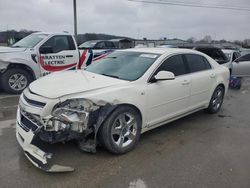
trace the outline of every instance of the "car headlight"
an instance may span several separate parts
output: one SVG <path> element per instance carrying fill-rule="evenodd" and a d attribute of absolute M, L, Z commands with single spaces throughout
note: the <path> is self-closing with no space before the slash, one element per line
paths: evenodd
<path fill-rule="evenodd" d="M 74 123 L 83 123 L 87 122 L 89 114 L 89 112 L 95 109 L 96 107 L 93 102 L 90 101 L 86 99 L 69 99 L 71 100 L 66 100 L 65 102 L 58 104 L 55 108 L 52 113 L 53 116 L 57 118 L 61 121 L 63 122 Z"/>

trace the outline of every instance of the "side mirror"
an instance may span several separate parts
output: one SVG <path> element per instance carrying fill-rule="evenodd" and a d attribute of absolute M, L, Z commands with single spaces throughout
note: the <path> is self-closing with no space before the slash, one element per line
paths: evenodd
<path fill-rule="evenodd" d="M 171 72 L 167 71 L 162 71 L 158 72 L 154 77 L 155 82 L 156 81 L 167 80 L 174 80 L 175 79 L 175 75 Z"/>
<path fill-rule="evenodd" d="M 42 54 L 54 53 L 53 52 L 53 48 L 50 46 L 44 46 L 40 47 L 39 53 L 40 52 Z"/>

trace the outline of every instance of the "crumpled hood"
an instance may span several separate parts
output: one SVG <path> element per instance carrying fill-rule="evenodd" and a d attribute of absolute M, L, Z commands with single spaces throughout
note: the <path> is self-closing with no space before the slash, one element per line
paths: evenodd
<path fill-rule="evenodd" d="M 26 48 L 19 48 L 5 47 L 0 47 L 0 54 L 3 53 L 9 53 L 18 52 L 22 52 L 26 50 Z"/>
<path fill-rule="evenodd" d="M 103 89 L 112 86 L 118 85 L 129 82 L 127 81 L 121 80 L 89 72 L 87 71 L 80 70 L 76 71 L 66 71 L 55 73 L 53 73 L 47 76 L 41 78 L 31 83 L 29 87 L 31 91 L 32 92 L 45 97 L 50 98 L 58 98 L 66 95 L 83 92 L 94 91 L 92 90 Z"/>

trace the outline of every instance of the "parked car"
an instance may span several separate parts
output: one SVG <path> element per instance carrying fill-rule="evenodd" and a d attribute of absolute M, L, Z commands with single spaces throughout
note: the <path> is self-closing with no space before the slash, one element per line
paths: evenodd
<path fill-rule="evenodd" d="M 221 66 L 208 56 L 198 51 L 183 49 L 145 48 L 135 48 L 126 50 L 118 50 L 88 67 L 84 70 L 67 71 L 49 75 L 33 82 L 21 95 L 17 113 L 16 136 L 19 143 L 30 161 L 38 167 L 48 171 L 69 171 L 73 168 L 55 165 L 49 166 L 48 161 L 52 156 L 43 151 L 33 141 L 37 139 L 50 143 L 62 142 L 74 139 L 78 140 L 80 148 L 85 151 L 96 152 L 96 146 L 98 142 L 109 151 L 116 154 L 123 154 L 134 149 L 139 140 L 141 134 L 145 132 L 200 110 L 204 109 L 209 113 L 217 113 L 221 108 L 224 96 L 228 90 L 229 72 L 227 68 Z"/>
<path fill-rule="evenodd" d="M 207 46 L 208 47 L 195 47 L 194 49 L 201 52 L 206 54 L 215 60 L 215 61 L 221 65 L 228 67 L 230 70 L 230 67 L 231 63 L 230 63 L 228 58 L 227 57 L 220 48 Z"/>
<path fill-rule="evenodd" d="M 240 57 L 235 60 L 234 61 L 232 64 L 232 75 L 234 76 L 241 77 L 250 76 L 250 54 L 245 54 L 247 55 L 244 55 Z"/>
<path fill-rule="evenodd" d="M 114 42 L 110 41 L 100 40 L 90 40 L 92 41 L 87 41 L 77 47 L 80 49 L 89 49 L 93 50 L 94 55 L 94 59 L 95 58 L 104 54 L 105 54 L 109 53 L 113 51 L 117 48 Z"/>
<path fill-rule="evenodd" d="M 30 35 L 16 43 L 10 47 L 0 47 L 0 84 L 4 91 L 12 94 L 16 94 L 20 93 L 34 80 L 53 72 L 60 71 L 69 70 L 78 68 L 79 69 L 83 68 L 91 63 L 93 59 L 93 52 L 90 50 L 83 50 L 79 51 L 76 44 L 75 40 L 73 36 L 67 33 L 56 33 L 38 32 Z"/>
<path fill-rule="evenodd" d="M 250 49 L 242 48 L 240 49 L 241 53 L 241 56 L 245 55 L 250 53 Z"/>
<path fill-rule="evenodd" d="M 226 63 L 226 65 L 229 69 L 231 74 L 232 72 L 232 62 L 234 61 L 241 56 L 241 54 L 238 50 L 222 49 L 223 52 L 227 57 L 229 61 L 230 62 Z"/>
<path fill-rule="evenodd" d="M 163 45 L 156 46 L 156 47 L 161 48 L 179 48 L 177 46 L 171 45 L 167 45 L 163 44 Z"/>
<path fill-rule="evenodd" d="M 238 50 L 234 50 L 222 49 L 223 52 L 227 57 L 230 62 L 233 62 L 234 61 L 241 56 L 241 54 Z"/>

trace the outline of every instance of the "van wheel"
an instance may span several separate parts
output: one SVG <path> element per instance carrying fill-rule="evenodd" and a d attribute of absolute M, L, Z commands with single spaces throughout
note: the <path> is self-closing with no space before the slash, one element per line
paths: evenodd
<path fill-rule="evenodd" d="M 222 105 L 224 97 L 224 92 L 225 94 L 224 88 L 220 85 L 216 87 L 215 91 L 214 91 L 210 101 L 209 106 L 206 110 L 206 112 L 210 113 L 211 114 L 217 113 L 220 109 Z"/>
<path fill-rule="evenodd" d="M 112 153 L 118 154 L 122 154 L 130 151 L 135 148 L 135 147 L 139 140 L 141 132 L 141 119 L 139 114 L 132 108 L 128 106 L 121 106 L 116 109 L 107 119 L 101 127 L 100 130 L 99 135 L 101 143 L 106 149 Z"/>
<path fill-rule="evenodd" d="M 2 89 L 6 92 L 12 94 L 19 94 L 31 83 L 32 79 L 32 78 L 27 71 L 24 70 L 19 68 L 13 68 L 8 70 L 2 74 L 0 82 L 1 82 Z"/>

